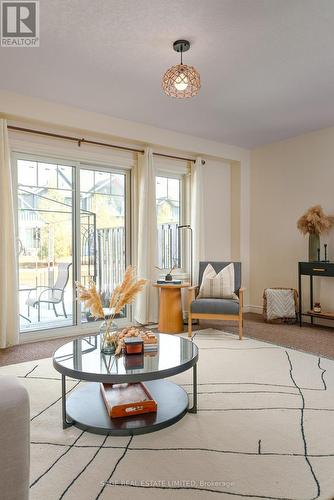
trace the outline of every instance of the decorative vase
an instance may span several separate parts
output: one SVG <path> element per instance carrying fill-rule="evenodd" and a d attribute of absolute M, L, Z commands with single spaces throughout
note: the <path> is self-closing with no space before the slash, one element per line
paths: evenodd
<path fill-rule="evenodd" d="M 167 273 L 165 277 L 165 281 L 172 281 L 173 279 L 173 277 L 171 273 Z"/>
<path fill-rule="evenodd" d="M 116 350 L 117 344 L 117 324 L 112 321 L 108 320 L 104 320 L 101 325 L 99 330 L 100 342 L 100 351 L 104 354 L 114 354 Z"/>
<path fill-rule="evenodd" d="M 317 261 L 318 259 L 318 248 L 320 248 L 320 235 L 316 233 L 310 233 L 309 236 L 309 261 Z"/>

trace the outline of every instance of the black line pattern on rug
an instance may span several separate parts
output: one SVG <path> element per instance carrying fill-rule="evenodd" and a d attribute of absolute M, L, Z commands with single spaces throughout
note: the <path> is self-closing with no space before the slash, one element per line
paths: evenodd
<path fill-rule="evenodd" d="M 295 386 L 283 384 L 266 383 L 248 382 L 208 382 L 204 383 L 200 383 L 196 384 L 199 386 L 208 385 L 247 385 L 262 386 L 275 387 L 288 388 L 295 389 Z M 323 391 L 328 389 L 321 388 L 315 388 L 301 387 L 299 388 L 303 390 L 316 391 Z M 181 384 L 178 384 L 184 387 L 191 386 L 194 384 L 190 383 L 185 383 Z"/>
<path fill-rule="evenodd" d="M 38 364 L 36 365 L 28 372 L 23 376 L 19 377 L 20 378 L 27 378 L 29 374 L 30 374 L 39 366 Z"/>
<path fill-rule="evenodd" d="M 250 382 L 208 382 L 206 383 L 198 383 L 197 386 L 208 385 L 250 385 L 261 386 L 278 387 L 295 389 L 295 387 L 291 385 L 281 384 L 262 383 Z M 28 378 L 34 380 L 48 380 L 61 381 L 61 378 L 54 377 L 36 376 L 28 376 L 30 377 L 22 376 L 17 376 L 17 378 Z M 325 385 L 322 374 L 322 381 L 326 388 L 315 388 L 301 387 L 302 390 L 317 391 L 322 391 L 327 390 L 326 383 Z M 192 383 L 185 383 L 183 384 L 178 384 L 183 387 L 192 386 Z M 67 381 L 76 382 L 77 379 L 69 378 L 68 376 Z M 324 374 L 326 370 L 320 367 Z"/>
<path fill-rule="evenodd" d="M 318 367 L 321 371 L 322 388 L 307 388 L 299 387 L 293 378 L 293 368 L 287 351 L 286 351 L 290 364 L 290 377 L 294 385 L 268 384 L 270 383 L 237 382 L 231 383 L 225 382 L 205 383 L 197 384 L 202 386 L 215 385 L 248 385 L 255 386 L 284 387 L 297 390 L 299 393 L 281 392 L 283 394 L 289 394 L 301 396 L 303 400 L 303 406 L 296 408 L 269 408 L 248 408 L 204 409 L 199 411 L 247 411 L 270 410 L 287 410 L 300 411 L 302 414 L 302 421 L 303 423 L 304 413 L 309 410 L 314 411 L 334 411 L 334 409 L 326 408 L 306 408 L 304 398 L 301 389 L 313 391 L 326 391 L 327 387 L 324 375 L 327 371 L 321 365 L 321 357 L 318 358 Z M 245 455 L 258 455 L 279 456 L 302 457 L 307 461 L 309 467 L 313 470 L 308 458 L 313 457 L 332 457 L 334 454 L 321 454 L 315 455 L 302 453 L 298 454 L 288 453 L 272 453 L 268 452 L 262 453 L 261 446 L 261 440 L 259 440 L 257 453 L 253 452 L 236 452 L 225 450 L 220 450 L 196 448 L 162 448 L 158 451 L 204 451 L 216 453 L 226 453 Z M 122 446 L 101 446 L 73 444 L 71 445 L 51 443 L 35 443 L 38 444 L 48 444 L 57 446 L 63 446 L 68 448 L 62 456 L 67 453 L 72 447 L 81 448 L 97 448 L 93 458 L 78 476 L 78 478 L 94 459 L 102 447 L 105 448 L 115 448 L 124 449 L 124 452 L 116 464 L 107 482 L 111 479 L 118 465 L 128 451 L 134 451 L 143 450 L 156 451 L 159 449 L 153 448 L 130 448 L 131 438 L 126 447 Z M 282 500 L 282 497 L 269 497 L 258 495 L 250 495 L 240 494 L 224 491 L 219 491 L 213 490 L 212 493 L 221 493 L 230 494 L 236 496 L 252 498 L 262 498 Z M 32 418 L 35 418 L 61 399 L 60 398 Z M 254 393 L 262 391 L 232 391 L 232 393 Z M 32 376 L 27 378 L 43 379 L 48 377 L 36 377 Z M 104 490 L 104 486 L 96 498 L 97 500 Z M 80 382 L 79 382 L 67 392 L 69 392 L 74 389 Z M 319 494 L 314 499 L 318 498 L 320 494 L 320 486 L 318 482 Z M 263 391 L 265 393 L 277 393 L 274 391 Z M 304 445 L 306 445 L 305 435 L 302 434 L 304 441 Z M 38 365 L 35 366 L 27 375 L 33 371 Z M 220 391 L 223 393 L 229 393 L 229 391 Z M 168 489 L 181 489 L 179 488 L 165 488 Z M 185 488 L 188 489 L 200 489 L 198 488 Z M 184 385 L 190 386 L 193 384 L 185 384 Z M 211 491 L 203 488 L 204 491 Z M 317 483 L 317 478 L 313 476 Z M 132 485 L 123 485 L 127 487 Z M 211 394 L 208 390 L 207 394 Z"/>
<path fill-rule="evenodd" d="M 293 374 L 293 366 L 288 351 L 285 351 L 289 364 L 289 371 L 291 379 L 293 383 L 298 390 L 300 394 L 302 401 L 302 406 L 300 410 L 301 411 L 300 424 L 302 438 L 303 442 L 305 458 L 316 485 L 317 492 L 316 496 L 311 499 L 313 500 L 319 498 L 320 494 L 320 484 L 315 473 L 311 463 L 308 457 L 308 452 L 304 426 L 304 421 L 305 399 L 303 393 L 296 381 Z M 319 362 L 318 365 L 319 367 Z"/>
<path fill-rule="evenodd" d="M 198 391 L 197 393 L 198 395 L 209 394 L 270 394 L 268 395 L 275 394 L 279 394 L 290 395 L 299 396 L 299 394 L 297 393 L 281 391 Z M 188 395 L 192 395 L 194 393 L 190 392 L 187 392 Z"/>
<path fill-rule="evenodd" d="M 197 383 L 198 386 L 209 385 L 253 385 L 275 387 L 279 387 L 295 389 L 296 388 L 292 385 L 278 384 L 265 383 L 247 382 L 208 382 L 204 383 Z M 194 384 L 190 383 L 185 383 L 183 384 L 179 384 L 185 387 L 186 386 L 191 386 Z"/>
<path fill-rule="evenodd" d="M 45 408 L 42 410 L 37 414 L 33 416 L 30 420 L 32 421 L 46 411 L 53 406 L 62 399 L 62 396 L 61 396 Z M 67 394 L 73 390 L 73 389 L 79 385 L 81 381 L 79 380 L 72 388 L 67 391 L 66 390 L 66 395 Z"/>
<path fill-rule="evenodd" d="M 206 448 L 196 447 L 176 447 L 160 448 L 138 447 L 129 447 L 129 451 L 180 451 L 202 451 L 211 453 L 232 454 L 250 456 L 259 456 L 258 450 L 255 452 L 249 452 L 229 450 L 222 450 Z M 283 456 L 300 458 L 305 457 L 305 453 L 298 453 L 266 452 L 262 452 L 262 440 L 258 440 L 261 442 L 261 455 L 266 456 Z M 334 457 L 334 452 L 331 454 L 310 454 L 307 456 L 314 458 L 323 458 Z M 104 447 L 108 449 L 108 446 Z M 109 448 L 113 448 L 112 446 Z"/>
<path fill-rule="evenodd" d="M 106 435 L 103 441 L 96 451 L 93 456 L 82 469 L 74 478 L 65 489 L 61 495 L 60 494 L 59 500 L 61 500 L 72 486 L 75 482 L 84 472 L 94 460 L 100 451 L 103 447 L 108 437 L 108 435 Z"/>
<path fill-rule="evenodd" d="M 48 380 L 61 381 L 61 378 L 53 377 L 35 376 L 28 376 L 28 378 L 25 374 L 25 376 L 18 376 L 18 378 L 27 378 L 33 380 L 40 380 L 38 379 L 44 380 Z M 73 381 L 75 379 L 71 379 L 67 378 L 67 380 L 71 380 Z"/>
<path fill-rule="evenodd" d="M 249 385 L 262 386 L 275 387 L 288 388 L 295 389 L 295 387 L 290 385 L 280 384 L 261 383 L 245 382 L 209 382 L 205 383 L 198 383 L 197 386 L 218 385 Z M 61 381 L 61 378 L 52 377 L 34 376 L 27 376 L 30 372 L 24 376 L 19 376 L 16 378 L 27 378 L 35 380 L 48 380 Z M 325 388 L 312 388 L 300 387 L 304 390 L 323 391 L 327 389 L 323 376 L 326 371 L 320 367 L 323 372 L 321 377 L 324 384 Z M 223 393 L 253 393 L 257 392 L 259 393 L 262 391 L 220 391 Z M 296 393 L 285 392 L 267 391 L 263 391 L 263 393 L 292 394 Z M 185 383 L 179 385 L 185 387 L 191 386 L 192 388 L 193 383 Z M 67 377 L 67 381 L 76 382 L 76 379 L 68 378 Z M 38 366 L 37 364 L 33 370 Z M 320 357 L 319 360 L 320 363 Z M 214 392 L 211 393 L 214 394 Z"/>
<path fill-rule="evenodd" d="M 281 350 L 281 347 L 252 347 L 246 348 L 248 347 L 243 348 L 221 347 L 218 346 L 214 347 L 201 347 L 197 346 L 202 350 L 232 350 L 236 351 L 251 350 L 273 349 L 276 349 Z"/>
<path fill-rule="evenodd" d="M 215 412 L 226 411 L 257 411 L 278 410 L 282 410 L 301 411 L 302 409 L 306 411 L 319 411 L 334 412 L 334 408 L 310 408 L 304 407 L 306 408 L 300 407 L 261 407 L 257 408 L 198 408 L 197 411 L 200 412 L 211 411 Z"/>
<path fill-rule="evenodd" d="M 208 493 L 221 494 L 246 498 L 254 498 L 270 500 L 294 500 L 296 499 L 285 497 L 279 497 L 269 496 L 250 494 L 245 494 L 241 493 L 231 492 L 227 490 L 217 490 L 206 488 L 197 487 L 175 486 L 154 486 L 146 485 L 120 484 L 115 484 L 111 483 L 109 484 L 115 487 L 123 487 L 136 488 L 147 489 L 170 490 L 175 490 L 180 491 L 178 490 L 200 491 Z"/>
<path fill-rule="evenodd" d="M 108 484 L 116 470 L 119 464 L 125 456 L 132 441 L 133 437 L 133 435 L 132 435 L 129 440 L 125 448 L 123 453 L 119 459 L 117 461 L 111 473 L 108 478 L 103 485 L 95 500 L 98 500 L 105 489 L 106 485 Z"/>
<path fill-rule="evenodd" d="M 231 454 L 251 456 L 256 456 L 260 453 L 256 452 L 248 452 L 229 450 L 223 450 L 206 448 L 196 447 L 175 447 L 161 448 L 139 447 L 129 447 L 128 451 L 172 451 L 189 451 L 191 452 L 196 451 L 200 451 L 212 453 Z M 300 458 L 305 456 L 304 453 L 290 453 L 268 452 L 262 452 L 261 450 L 261 454 L 265 456 L 280 456 L 295 457 Z M 31 445 L 46 445 L 60 447 L 69 447 L 70 445 L 62 443 L 42 442 L 31 441 Z M 313 458 L 325 458 L 334 457 L 334 452 L 330 454 L 308 454 L 308 457 Z M 72 446 L 75 448 L 99 448 L 100 445 L 83 445 L 77 444 Z M 124 446 L 105 445 L 102 449 L 124 449 Z"/>
<path fill-rule="evenodd" d="M 85 431 L 82 431 L 72 444 L 68 445 L 68 449 L 63 452 L 44 472 L 31 483 L 30 488 L 31 488 L 36 485 L 36 483 L 50 471 L 58 461 L 66 455 L 75 445 L 80 438 L 81 438 Z"/>
<path fill-rule="evenodd" d="M 326 373 L 326 369 L 324 369 L 320 366 L 321 360 L 320 356 L 318 359 L 318 366 L 322 373 L 321 374 L 321 378 L 324 388 L 323 390 L 325 391 L 327 390 L 327 386 L 325 381 L 324 378 L 324 374 Z"/>

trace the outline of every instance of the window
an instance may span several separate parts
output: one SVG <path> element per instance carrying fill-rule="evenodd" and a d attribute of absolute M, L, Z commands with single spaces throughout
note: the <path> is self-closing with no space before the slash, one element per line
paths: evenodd
<path fill-rule="evenodd" d="M 127 251 L 127 235 L 130 234 L 127 225 L 127 202 L 128 173 L 124 171 L 65 162 L 17 154 L 15 158 L 17 181 L 17 213 L 18 235 L 19 285 L 20 331 L 25 332 L 35 330 L 52 329 L 56 327 L 76 327 L 91 320 L 90 316 L 75 299 L 75 281 L 80 281 L 86 285 L 91 278 L 95 281 L 107 307 L 110 294 L 115 286 L 121 281 L 128 260 Z"/>
<path fill-rule="evenodd" d="M 173 267 L 180 267 L 180 260 L 178 240 L 178 232 L 177 227 L 181 222 L 182 216 L 181 212 L 182 192 L 182 177 L 171 177 L 162 175 L 156 177 L 156 200 L 157 218 L 158 240 L 158 266 L 162 269 L 169 269 Z"/>

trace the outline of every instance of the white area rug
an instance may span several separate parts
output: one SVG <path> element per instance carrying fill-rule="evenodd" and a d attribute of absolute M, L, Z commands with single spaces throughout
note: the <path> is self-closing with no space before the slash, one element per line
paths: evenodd
<path fill-rule="evenodd" d="M 2 367 L 0 374 L 16 374 L 29 391 L 31 400 L 31 500 L 75 499 L 79 500 L 110 499 L 161 500 L 232 498 L 259 498 L 304 500 L 317 499 L 332 499 L 334 495 L 334 361 L 249 339 L 241 342 L 233 335 L 209 329 L 197 332 L 195 340 L 200 348 L 199 367 L 199 411 L 197 415 L 189 414 L 173 426 L 154 433 L 131 437 L 105 437 L 87 433 L 73 427 L 63 430 L 61 425 L 60 378 L 49 359 Z M 191 370 L 173 378 L 191 391 Z M 68 380 L 68 390 L 78 382 Z"/>

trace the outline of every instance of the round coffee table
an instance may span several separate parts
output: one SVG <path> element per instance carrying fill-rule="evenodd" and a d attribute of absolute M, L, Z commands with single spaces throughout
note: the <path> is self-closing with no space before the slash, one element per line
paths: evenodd
<path fill-rule="evenodd" d="M 117 435 L 131 435 L 152 432 L 174 424 L 188 412 L 197 413 L 197 372 L 198 348 L 191 340 L 165 334 L 157 334 L 158 340 L 158 350 L 154 352 L 146 352 L 142 355 L 124 355 L 118 356 L 100 354 L 100 339 L 97 335 L 76 339 L 67 343 L 58 349 L 53 356 L 53 366 L 62 376 L 62 410 L 63 428 L 74 425 L 91 433 Z M 110 417 L 105 406 L 100 390 L 100 383 L 116 384 L 121 383 L 134 383 L 144 381 L 149 391 L 157 403 L 157 412 L 133 416 L 117 418 Z M 176 384 L 163 379 L 185 371 L 193 367 L 193 405 L 190 409 L 188 396 L 185 390 Z M 72 390 L 66 395 L 66 376 L 87 382 Z"/>

